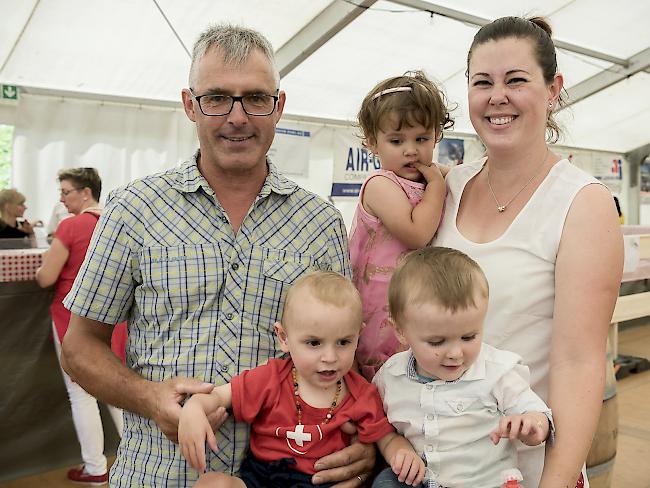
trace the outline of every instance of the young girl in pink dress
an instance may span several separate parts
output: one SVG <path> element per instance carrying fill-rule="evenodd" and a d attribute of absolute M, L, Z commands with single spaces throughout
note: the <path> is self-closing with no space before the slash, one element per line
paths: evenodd
<path fill-rule="evenodd" d="M 445 183 L 439 168 L 432 162 L 434 147 L 442 136 L 442 130 L 453 126 L 443 94 L 422 72 L 418 71 L 382 81 L 373 88 L 363 101 L 358 118 L 365 146 L 379 158 L 382 169 L 370 175 L 362 186 L 350 234 L 350 249 L 354 283 L 362 296 L 364 325 L 357 350 L 357 359 L 361 373 L 370 380 L 386 360 L 401 347 L 389 322 L 387 290 L 393 271 L 401 257 L 411 250 L 426 246 L 434 236 L 440 220 L 445 196 Z"/>

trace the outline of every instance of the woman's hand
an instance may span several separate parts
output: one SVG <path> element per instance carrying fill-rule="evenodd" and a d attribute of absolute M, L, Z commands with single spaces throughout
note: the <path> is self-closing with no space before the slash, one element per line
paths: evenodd
<path fill-rule="evenodd" d="M 34 230 L 32 224 L 27 220 L 23 220 L 20 226 L 20 230 L 21 230 L 31 236 L 34 235 Z"/>

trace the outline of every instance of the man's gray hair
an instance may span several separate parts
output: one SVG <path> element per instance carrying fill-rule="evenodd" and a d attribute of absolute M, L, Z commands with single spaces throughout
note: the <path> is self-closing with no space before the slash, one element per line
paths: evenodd
<path fill-rule="evenodd" d="M 198 63 L 206 52 L 213 47 L 218 47 L 226 64 L 240 65 L 246 62 L 253 50 L 257 49 L 261 51 L 270 62 L 275 73 L 276 85 L 279 85 L 279 74 L 276 67 L 273 47 L 267 38 L 257 31 L 246 27 L 230 24 L 218 24 L 209 26 L 199 37 L 194 44 L 189 79 L 189 86 L 193 89 Z"/>

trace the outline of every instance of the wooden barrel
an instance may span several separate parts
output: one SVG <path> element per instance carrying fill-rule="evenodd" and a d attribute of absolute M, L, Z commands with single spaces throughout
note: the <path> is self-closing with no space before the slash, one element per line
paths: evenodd
<path fill-rule="evenodd" d="M 616 394 L 616 385 L 612 349 L 608 339 L 606 362 L 606 379 L 603 403 L 596 432 L 586 461 L 587 469 L 587 474 L 591 488 L 611 488 L 613 466 L 615 461 L 618 430 L 618 410 Z"/>
<path fill-rule="evenodd" d="M 587 476 L 590 484 L 590 488 L 608 488 L 612 486 L 613 472 L 613 468 L 615 460 L 615 457 L 604 463 L 587 468 Z"/>

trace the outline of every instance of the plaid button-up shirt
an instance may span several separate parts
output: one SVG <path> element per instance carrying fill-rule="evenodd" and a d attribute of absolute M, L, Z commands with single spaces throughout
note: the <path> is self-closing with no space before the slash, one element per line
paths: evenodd
<path fill-rule="evenodd" d="M 64 304 L 74 313 L 90 319 L 112 324 L 128 319 L 127 365 L 146 379 L 158 382 L 176 376 L 192 377 L 216 384 L 223 384 L 242 371 L 256 366 L 277 355 L 273 324 L 280 318 L 283 300 L 288 288 L 298 277 L 311 270 L 333 270 L 350 276 L 346 231 L 340 213 L 331 205 L 282 176 L 269 161 L 267 179 L 236 235 L 210 186 L 200 173 L 195 156 L 179 167 L 135 181 L 112 194 L 93 237 L 86 259 Z M 152 420 L 125 411 L 125 430 L 116 461 L 111 471 L 111 487 L 191 486 L 198 474 L 187 466 L 176 445 L 166 439 Z M 230 418 L 218 432 L 218 453 L 207 450 L 209 470 L 237 472 L 248 442 L 248 425 L 234 425 Z"/>

